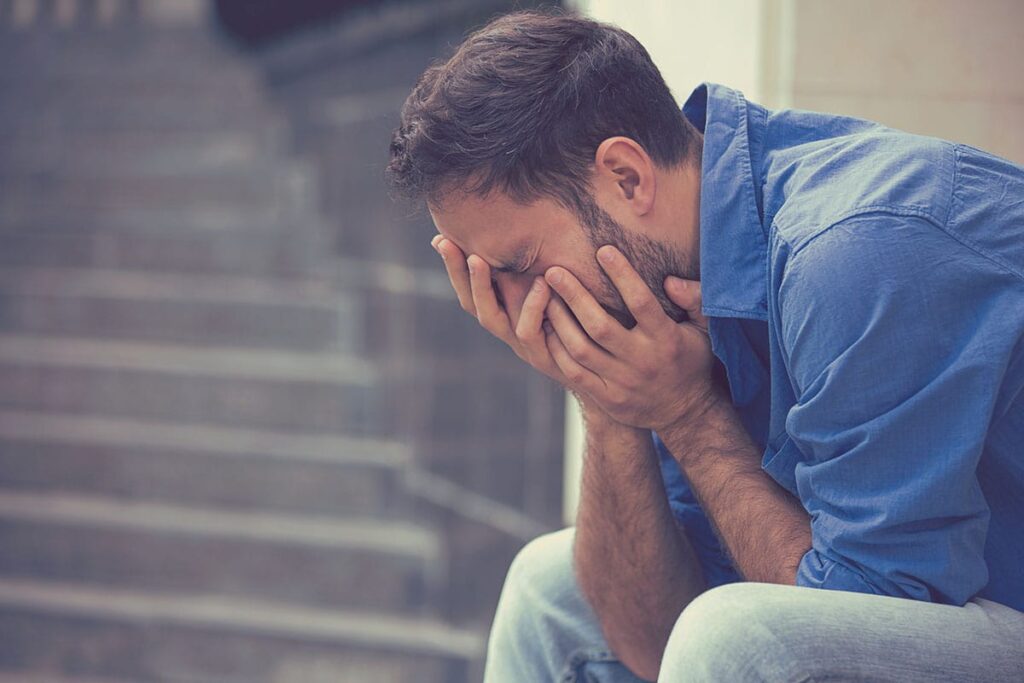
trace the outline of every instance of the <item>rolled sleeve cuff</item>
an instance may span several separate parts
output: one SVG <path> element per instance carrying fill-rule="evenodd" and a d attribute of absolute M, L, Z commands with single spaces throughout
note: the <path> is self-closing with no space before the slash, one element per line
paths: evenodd
<path fill-rule="evenodd" d="M 927 601 L 931 601 L 928 591 L 922 587 L 916 591 L 909 587 L 886 582 L 887 586 L 883 587 L 872 581 L 859 572 L 824 555 L 815 549 L 811 549 L 803 557 L 797 569 L 796 585 L 831 590 L 847 591 Z"/>

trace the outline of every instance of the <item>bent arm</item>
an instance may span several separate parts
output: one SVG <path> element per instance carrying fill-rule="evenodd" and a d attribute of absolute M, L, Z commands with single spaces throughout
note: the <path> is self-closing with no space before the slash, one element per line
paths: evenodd
<path fill-rule="evenodd" d="M 704 580 L 695 553 L 683 529 L 677 526 L 665 495 L 659 463 L 649 430 L 632 428 L 616 422 L 596 408 L 583 407 L 587 438 L 574 552 L 576 572 L 583 593 L 595 611 L 609 646 L 626 666 L 641 678 L 656 680 L 665 646 L 675 622 L 686 605 L 704 589 Z"/>
<path fill-rule="evenodd" d="M 796 583 L 797 568 L 803 556 L 812 546 L 810 518 L 799 501 L 780 486 L 761 468 L 761 453 L 748 434 L 732 407 L 723 402 L 708 405 L 698 418 L 677 424 L 660 435 L 678 462 L 738 569 L 746 580 L 791 585 Z"/>

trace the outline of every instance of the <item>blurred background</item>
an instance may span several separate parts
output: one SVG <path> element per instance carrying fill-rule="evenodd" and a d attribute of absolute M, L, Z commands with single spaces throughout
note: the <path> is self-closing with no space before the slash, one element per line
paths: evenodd
<path fill-rule="evenodd" d="M 551 4 L 489 0 L 0 0 L 0 682 L 123 683 L 130 681 L 465 683 L 479 679 L 488 628 L 508 563 L 527 539 L 572 522 L 581 449 L 578 419 L 560 388 L 527 368 L 459 309 L 429 239 L 435 232 L 425 209 L 391 202 L 383 181 L 388 142 L 402 101 L 429 61 L 447 56 L 467 32 L 502 11 Z M 680 103 L 703 79 L 726 83 L 769 107 L 798 107 L 871 118 L 905 130 L 966 142 L 1024 164 L 1024 3 L 1017 0 L 747 0 L 636 2 L 577 0 L 568 5 L 632 31 L 648 48 Z"/>

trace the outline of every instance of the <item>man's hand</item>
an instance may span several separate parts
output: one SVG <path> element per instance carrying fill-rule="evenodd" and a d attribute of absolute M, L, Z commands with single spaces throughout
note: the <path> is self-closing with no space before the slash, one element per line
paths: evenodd
<path fill-rule="evenodd" d="M 667 315 L 654 295 L 622 254 L 612 246 L 603 246 L 597 252 L 598 262 L 618 289 L 637 325 L 628 330 L 601 307 L 588 290 L 566 268 L 552 267 L 545 274 L 546 279 L 559 296 L 548 303 L 547 312 L 554 334 L 547 337 L 548 348 L 556 364 L 572 385 L 590 396 L 615 419 L 629 425 L 659 430 L 694 417 L 709 405 L 722 398 L 712 379 L 712 370 L 715 359 L 711 349 L 706 320 L 701 312 L 700 282 L 668 277 L 665 284 L 667 296 L 689 314 L 689 321 L 678 324 Z"/>
<path fill-rule="evenodd" d="M 617 421 L 633 426 L 658 430 L 690 417 L 720 397 L 710 377 L 714 360 L 701 307 L 699 282 L 668 277 L 665 293 L 691 317 L 689 322 L 677 323 L 668 317 L 648 287 L 619 251 L 609 245 L 598 250 L 598 262 L 618 289 L 638 324 L 629 331 L 606 312 L 570 272 L 558 266 L 550 268 L 543 278 L 535 279 L 514 328 L 508 313 L 497 300 L 486 261 L 472 255 L 467 259 L 456 245 L 438 234 L 431 243 L 445 260 L 445 266 L 462 308 L 478 319 L 483 327 L 510 346 L 521 359 L 574 392 L 585 406 L 594 404 Z"/>
<path fill-rule="evenodd" d="M 545 315 L 545 310 L 551 298 L 551 290 L 542 277 L 536 277 L 524 302 L 514 328 L 509 314 L 499 302 L 493 287 L 489 266 L 482 258 L 472 255 L 467 259 L 459 247 L 438 234 L 431 243 L 443 258 L 448 275 L 462 308 L 475 317 L 484 328 L 511 347 L 518 356 L 533 367 L 568 388 L 573 389 L 570 380 L 564 376 L 548 350 L 542 325 Z"/>

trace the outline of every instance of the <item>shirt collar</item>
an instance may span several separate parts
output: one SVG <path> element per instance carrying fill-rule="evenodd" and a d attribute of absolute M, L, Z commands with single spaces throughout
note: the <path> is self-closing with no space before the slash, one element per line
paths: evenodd
<path fill-rule="evenodd" d="M 762 142 L 768 111 L 759 105 L 748 102 L 739 91 L 713 83 L 703 83 L 691 93 L 682 108 L 683 114 L 704 133 L 700 200 L 700 260 L 702 311 L 709 316 L 749 318 L 767 321 L 767 246 L 766 233 L 761 220 L 759 168 Z"/>

